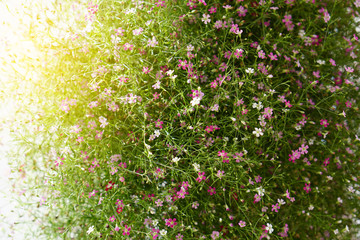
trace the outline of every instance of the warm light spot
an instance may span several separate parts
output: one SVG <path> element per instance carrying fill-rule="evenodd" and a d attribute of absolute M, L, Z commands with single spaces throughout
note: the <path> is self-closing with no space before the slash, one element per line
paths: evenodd
<path fill-rule="evenodd" d="M 21 119 L 27 115 L 21 112 L 24 107 L 31 110 L 31 105 L 28 96 L 31 91 L 31 82 L 40 80 L 35 67 L 41 58 L 41 52 L 35 46 L 31 38 L 30 34 L 32 27 L 33 18 L 37 16 L 36 10 L 41 2 L 40 0 L 6 0 L 0 2 L 0 165 L 0 234 L 7 239 L 25 239 L 26 234 L 29 234 L 32 230 L 36 231 L 31 215 L 19 206 L 15 199 L 21 198 L 19 192 L 25 192 L 21 185 L 21 180 L 11 180 L 15 175 L 11 173 L 10 163 L 11 159 L 7 155 L 8 152 L 16 150 L 17 146 L 13 143 L 10 135 L 10 131 L 14 122 Z"/>

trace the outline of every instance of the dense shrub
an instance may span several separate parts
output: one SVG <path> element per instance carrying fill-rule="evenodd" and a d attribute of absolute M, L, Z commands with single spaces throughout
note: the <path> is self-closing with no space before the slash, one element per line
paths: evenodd
<path fill-rule="evenodd" d="M 41 71 L 46 86 L 42 91 L 43 103 L 36 122 L 44 128 L 36 134 L 44 136 L 39 151 L 45 160 L 36 166 L 46 172 L 40 202 L 48 207 L 48 214 L 43 219 L 44 231 L 48 236 L 81 239 L 258 239 L 348 239 L 355 237 L 358 227 L 352 220 L 359 217 L 358 179 L 359 175 L 359 97 L 358 36 L 356 30 L 359 1 L 306 0 L 216 1 L 117 1 L 106 0 L 96 2 L 59 2 L 52 13 L 41 17 L 47 31 L 36 32 L 39 44 L 48 58 Z M 63 20 L 72 18 L 72 25 L 61 24 Z"/>

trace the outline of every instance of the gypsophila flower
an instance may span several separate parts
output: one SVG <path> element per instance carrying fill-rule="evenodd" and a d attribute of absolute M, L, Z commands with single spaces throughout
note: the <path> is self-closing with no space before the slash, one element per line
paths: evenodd
<path fill-rule="evenodd" d="M 172 163 L 173 162 L 177 164 L 180 159 L 181 158 L 176 157 L 172 159 Z"/>
<path fill-rule="evenodd" d="M 199 172 L 200 170 L 200 165 L 198 163 L 194 163 L 192 164 L 196 172 Z"/>
<path fill-rule="evenodd" d="M 153 35 L 152 39 L 149 39 L 148 41 L 148 45 L 147 46 L 155 47 L 158 43 L 155 37 Z"/>
<path fill-rule="evenodd" d="M 252 107 L 258 109 L 256 110 L 261 110 L 263 107 L 262 102 L 257 102 L 259 103 L 254 102 L 256 103 L 253 103 Z"/>
<path fill-rule="evenodd" d="M 261 186 L 257 188 L 256 189 L 257 193 L 258 191 L 259 196 L 264 196 L 265 191 Z"/>
<path fill-rule="evenodd" d="M 258 128 L 254 128 L 256 129 L 252 132 L 255 136 L 256 134 L 256 137 L 259 137 L 263 135 L 262 129 Z"/>
<path fill-rule="evenodd" d="M 245 227 L 246 226 L 246 222 L 241 220 L 242 221 L 239 221 L 238 225 L 241 227 Z"/>
<path fill-rule="evenodd" d="M 203 14 L 203 18 L 201 19 L 204 23 L 205 24 L 210 23 L 211 19 L 210 21 L 210 15 L 208 14 Z"/>
<path fill-rule="evenodd" d="M 89 234 L 94 231 L 94 226 L 93 226 L 89 227 L 89 228 L 87 232 L 87 234 Z"/>
<path fill-rule="evenodd" d="M 248 68 L 244 71 L 249 74 L 253 74 L 254 73 L 254 69 L 252 68 Z"/>
<path fill-rule="evenodd" d="M 168 232 L 164 229 L 163 229 L 161 230 L 160 231 L 160 235 L 165 236 L 167 233 Z"/>
<path fill-rule="evenodd" d="M 267 224 L 265 229 L 271 234 L 273 232 L 273 228 L 272 224 L 268 223 Z"/>

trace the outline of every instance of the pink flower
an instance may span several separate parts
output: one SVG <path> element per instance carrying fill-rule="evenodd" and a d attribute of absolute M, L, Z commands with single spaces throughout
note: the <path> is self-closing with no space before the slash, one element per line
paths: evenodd
<path fill-rule="evenodd" d="M 345 70 L 350 73 L 351 73 L 355 70 L 353 68 L 345 66 Z"/>
<path fill-rule="evenodd" d="M 149 67 L 143 67 L 142 71 L 144 72 L 142 73 L 148 74 L 151 70 L 150 71 Z"/>
<path fill-rule="evenodd" d="M 216 7 L 212 7 L 208 10 L 210 13 L 211 14 L 216 12 Z"/>
<path fill-rule="evenodd" d="M 268 55 L 270 59 L 270 60 L 274 60 L 277 61 L 278 59 L 277 60 L 277 55 L 272 53 L 271 51 L 269 55 L 268 53 Z"/>
<path fill-rule="evenodd" d="M 152 232 L 150 234 L 152 235 L 153 239 L 154 240 L 158 237 L 158 233 L 161 231 L 158 229 L 152 229 Z"/>
<path fill-rule="evenodd" d="M 254 199 L 254 203 L 259 202 L 261 199 L 260 195 L 256 194 L 255 193 Z"/>
<path fill-rule="evenodd" d="M 180 191 L 177 192 L 177 197 L 180 198 L 184 199 L 186 194 L 187 194 L 189 193 L 185 191 L 184 188 L 181 188 Z"/>
<path fill-rule="evenodd" d="M 198 181 L 199 183 L 203 180 L 206 180 L 206 176 L 205 178 L 204 174 L 205 176 L 205 172 L 199 172 L 198 174 L 198 178 L 195 180 Z"/>
<path fill-rule="evenodd" d="M 134 46 L 128 43 L 125 43 L 123 47 L 124 47 L 124 50 L 132 50 Z"/>
<path fill-rule="evenodd" d="M 261 49 L 258 53 L 258 57 L 262 59 L 266 59 L 266 56 L 264 51 L 262 50 Z"/>
<path fill-rule="evenodd" d="M 240 57 L 244 57 L 243 56 L 242 54 L 244 50 L 242 49 L 236 49 L 234 54 L 237 59 Z"/>
<path fill-rule="evenodd" d="M 114 222 L 116 218 L 115 217 L 114 215 L 110 217 L 109 220 L 110 222 Z"/>
<path fill-rule="evenodd" d="M 183 240 L 184 235 L 183 237 L 183 235 L 179 233 L 180 234 L 176 235 L 176 240 Z"/>
<path fill-rule="evenodd" d="M 159 99 L 160 94 L 159 94 L 156 92 L 153 94 L 154 100 Z"/>
<path fill-rule="evenodd" d="M 239 224 L 240 227 L 245 227 L 246 226 L 246 222 L 241 220 L 240 220 L 238 224 Z"/>
<path fill-rule="evenodd" d="M 255 177 L 255 181 L 258 183 L 261 182 L 262 177 L 259 175 Z"/>
<path fill-rule="evenodd" d="M 272 205 L 272 211 L 278 212 L 278 211 L 280 208 L 279 204 L 277 203 L 274 205 Z"/>
<path fill-rule="evenodd" d="M 161 129 L 163 128 L 162 123 L 163 125 L 163 121 L 159 121 L 161 120 L 159 118 L 155 123 L 155 127 L 157 127 Z"/>
<path fill-rule="evenodd" d="M 290 109 L 292 106 L 292 104 L 291 106 L 290 101 L 285 100 L 285 106 L 289 107 Z"/>
<path fill-rule="evenodd" d="M 315 72 L 314 70 L 313 74 L 316 78 L 320 78 L 320 70 L 319 70 Z"/>
<path fill-rule="evenodd" d="M 305 187 L 303 189 L 307 192 L 305 193 L 309 193 L 311 191 L 310 184 L 312 183 L 306 184 L 308 183 L 305 183 Z"/>
<path fill-rule="evenodd" d="M 223 158 L 228 158 L 227 154 L 224 150 L 220 151 L 222 152 L 218 151 L 218 156 L 219 156 Z"/>
<path fill-rule="evenodd" d="M 139 35 L 142 33 L 143 29 L 143 28 L 140 27 L 140 28 L 133 30 L 133 35 Z"/>
<path fill-rule="evenodd" d="M 167 226 L 173 228 L 176 224 L 177 226 L 176 219 L 176 218 L 173 219 L 169 218 L 170 219 L 165 219 L 166 225 Z"/>
<path fill-rule="evenodd" d="M 155 37 L 153 35 L 152 39 L 149 39 L 148 41 L 148 45 L 147 46 L 155 47 L 158 43 Z"/>
<path fill-rule="evenodd" d="M 95 194 L 99 191 L 94 190 L 93 191 L 89 193 L 89 198 L 93 196 L 95 196 Z"/>
<path fill-rule="evenodd" d="M 331 59 L 328 61 L 333 65 L 331 66 L 336 66 L 336 64 L 335 60 Z"/>
<path fill-rule="evenodd" d="M 325 119 L 321 119 L 320 121 L 320 125 L 323 125 L 324 127 L 328 127 L 329 124 L 327 120 Z"/>
<path fill-rule="evenodd" d="M 200 4 L 201 3 L 204 4 L 206 6 L 207 5 L 205 1 L 206 0 L 198 0 Z"/>
<path fill-rule="evenodd" d="M 329 158 L 326 158 L 324 162 L 322 163 L 326 166 L 325 167 L 329 164 Z"/>
<path fill-rule="evenodd" d="M 245 17 L 248 10 L 242 6 L 240 6 L 237 10 L 239 18 L 240 17 Z"/>
<path fill-rule="evenodd" d="M 284 23 L 286 24 L 284 25 L 288 25 L 292 23 L 291 18 L 292 20 L 292 16 L 290 15 L 285 15 L 283 20 L 281 21 Z"/>
<path fill-rule="evenodd" d="M 212 88 L 216 88 L 218 85 L 217 81 L 215 79 L 214 81 L 210 83 L 211 87 Z"/>
<path fill-rule="evenodd" d="M 301 153 L 297 150 L 293 151 L 292 149 L 292 155 L 295 160 L 298 159 L 300 159 L 301 155 Z"/>
<path fill-rule="evenodd" d="M 307 149 L 310 147 L 307 145 L 302 144 L 300 148 L 299 149 L 300 153 L 303 154 L 307 154 L 308 153 Z"/>
<path fill-rule="evenodd" d="M 208 191 L 210 195 L 212 195 L 216 194 L 216 193 L 215 189 L 217 188 L 213 187 L 209 186 L 209 187 Z"/>
<path fill-rule="evenodd" d="M 55 160 L 55 163 L 58 168 L 59 165 L 63 165 L 63 163 L 64 162 L 60 161 L 65 159 L 63 158 L 58 157 L 58 160 Z"/>
<path fill-rule="evenodd" d="M 123 235 L 129 235 L 130 233 L 131 227 L 128 227 L 126 224 L 123 231 Z"/>
<path fill-rule="evenodd" d="M 158 1 L 159 2 L 155 3 L 157 7 L 161 7 L 160 6 L 164 7 L 165 5 L 165 1 L 158 0 Z"/>

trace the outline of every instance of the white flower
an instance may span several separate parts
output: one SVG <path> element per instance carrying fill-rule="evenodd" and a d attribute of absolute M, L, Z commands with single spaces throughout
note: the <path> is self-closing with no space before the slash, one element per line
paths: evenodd
<path fill-rule="evenodd" d="M 160 235 L 165 236 L 167 233 L 168 232 L 164 229 L 163 229 L 161 230 L 160 231 Z"/>
<path fill-rule="evenodd" d="M 159 81 L 158 81 L 153 85 L 151 86 L 155 89 L 159 89 L 160 87 L 161 82 Z"/>
<path fill-rule="evenodd" d="M 325 64 L 325 61 L 323 60 L 319 60 L 321 59 L 317 60 L 317 63 L 321 65 Z"/>
<path fill-rule="evenodd" d="M 284 205 L 285 203 L 286 202 L 282 199 L 278 199 L 278 203 L 281 205 Z"/>
<path fill-rule="evenodd" d="M 295 129 L 299 131 L 299 129 L 300 131 L 302 127 L 300 127 L 302 126 L 297 124 L 295 127 Z"/>
<path fill-rule="evenodd" d="M 308 209 L 310 210 L 310 211 L 314 209 L 314 206 L 311 204 Z"/>
<path fill-rule="evenodd" d="M 87 232 L 87 234 L 89 234 L 94 231 L 94 226 L 93 226 L 89 227 L 89 228 Z"/>
<path fill-rule="evenodd" d="M 110 123 L 108 123 L 106 118 L 102 116 L 99 117 L 99 122 L 101 123 L 100 127 L 104 128 Z"/>
<path fill-rule="evenodd" d="M 257 109 L 260 110 L 263 108 L 262 102 L 257 102 L 259 103 L 253 103 L 252 107 Z"/>
<path fill-rule="evenodd" d="M 187 51 L 193 51 L 194 50 L 194 46 L 190 44 L 187 46 Z"/>
<path fill-rule="evenodd" d="M 267 227 L 265 228 L 270 234 L 274 231 L 273 230 L 272 224 L 268 223 L 267 222 Z"/>
<path fill-rule="evenodd" d="M 338 229 L 335 229 L 334 232 L 335 236 L 336 235 L 339 233 Z"/>
<path fill-rule="evenodd" d="M 208 14 L 203 14 L 203 18 L 201 19 L 204 23 L 205 24 L 209 23 L 211 20 L 210 19 L 210 15 Z"/>
<path fill-rule="evenodd" d="M 263 134 L 262 129 L 258 128 L 255 128 L 255 129 L 252 133 L 256 135 L 256 137 L 259 137 L 261 135 L 262 137 Z"/>
<path fill-rule="evenodd" d="M 192 99 L 194 100 L 191 101 L 191 105 L 193 106 L 201 104 L 200 103 L 200 98 L 196 97 Z"/>
<path fill-rule="evenodd" d="M 126 15 L 130 13 L 133 14 L 137 11 L 136 10 L 135 8 L 130 8 L 132 9 L 125 10 L 125 13 Z"/>
<path fill-rule="evenodd" d="M 157 137 L 161 136 L 160 135 L 160 130 L 155 130 L 154 135 Z"/>
<path fill-rule="evenodd" d="M 154 220 L 152 221 L 154 222 L 152 222 L 154 226 L 158 226 L 156 225 L 160 222 L 156 219 Z"/>
<path fill-rule="evenodd" d="M 169 77 L 173 80 L 176 80 L 174 79 L 178 76 L 176 75 L 172 76 Z"/>
<path fill-rule="evenodd" d="M 257 189 L 256 187 L 256 190 L 260 196 L 264 196 L 265 191 L 262 187 L 258 187 Z"/>
<path fill-rule="evenodd" d="M 149 211 L 151 214 L 155 214 L 156 212 L 157 211 L 153 208 L 151 207 L 150 206 Z M 154 223 L 154 225 L 155 225 L 155 224 Z"/>
<path fill-rule="evenodd" d="M 351 187 L 348 187 L 348 190 L 352 193 L 356 192 L 354 191 L 356 190 L 352 187 L 354 186 L 349 186 Z"/>
<path fill-rule="evenodd" d="M 254 69 L 252 68 L 247 68 L 245 71 L 245 72 L 250 74 L 254 73 Z"/>
<path fill-rule="evenodd" d="M 198 163 L 194 163 L 192 164 L 196 172 L 199 172 L 200 170 L 200 165 Z"/>
<path fill-rule="evenodd" d="M 305 35 L 305 31 L 303 30 L 299 30 L 299 35 L 302 39 Z"/>
<path fill-rule="evenodd" d="M 172 162 L 177 163 L 179 163 L 177 162 L 181 159 L 177 157 L 176 157 L 172 159 Z"/>
<path fill-rule="evenodd" d="M 172 75 L 174 71 L 175 70 L 169 70 L 165 73 L 169 76 L 173 76 Z"/>

